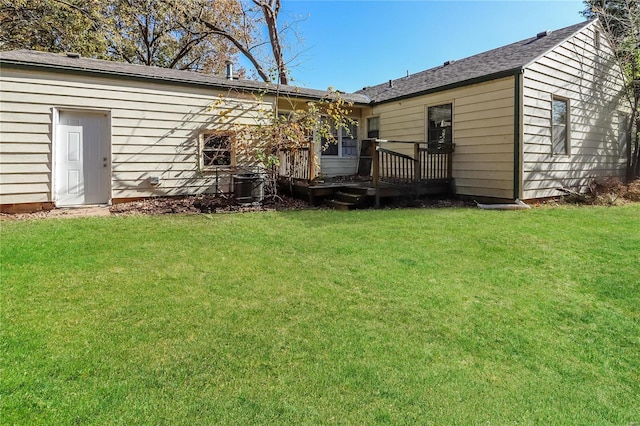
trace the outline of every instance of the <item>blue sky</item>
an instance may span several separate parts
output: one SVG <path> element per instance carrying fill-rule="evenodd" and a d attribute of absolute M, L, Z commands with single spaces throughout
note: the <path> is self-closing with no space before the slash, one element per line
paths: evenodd
<path fill-rule="evenodd" d="M 299 18 L 305 19 L 298 24 L 298 32 L 302 39 L 301 43 L 294 39 L 289 39 L 289 44 L 298 55 L 291 65 L 292 84 L 307 88 L 325 89 L 330 86 L 342 91 L 353 92 L 365 86 L 377 84 L 436 66 L 447 60 L 459 59 L 533 36 L 539 32 L 561 28 L 583 21 L 579 13 L 583 8 L 583 2 L 574 0 L 488 1 L 432 1 L 347 0 L 335 1 L 313 0 L 282 0 L 281 21 L 293 21 Z"/>

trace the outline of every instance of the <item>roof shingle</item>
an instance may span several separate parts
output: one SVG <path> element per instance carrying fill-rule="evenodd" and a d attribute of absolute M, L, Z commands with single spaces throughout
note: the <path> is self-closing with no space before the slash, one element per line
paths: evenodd
<path fill-rule="evenodd" d="M 29 65 L 52 69 L 99 74 L 120 78 L 136 78 L 155 81 L 194 85 L 199 85 L 253 92 L 264 91 L 298 97 L 306 97 L 312 99 L 321 99 L 327 96 L 330 92 L 323 90 L 310 89 L 284 85 L 270 84 L 253 80 L 229 80 L 220 76 L 195 72 L 110 61 L 79 57 L 71 57 L 67 55 L 27 50 L 0 52 L 0 65 Z M 362 104 L 370 103 L 367 95 L 339 93 L 341 97 L 347 101 Z"/>
<path fill-rule="evenodd" d="M 531 62 L 569 38 L 575 33 L 594 21 L 588 21 L 550 32 L 540 38 L 536 36 L 466 58 L 401 78 L 386 83 L 364 88 L 356 93 L 368 96 L 373 103 L 380 103 L 446 89 L 458 85 L 471 84 L 480 80 L 486 80 L 511 73 L 515 73 Z"/>

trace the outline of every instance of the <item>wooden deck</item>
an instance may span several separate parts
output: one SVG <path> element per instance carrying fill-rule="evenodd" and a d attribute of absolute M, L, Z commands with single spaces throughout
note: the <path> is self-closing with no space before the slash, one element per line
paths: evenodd
<path fill-rule="evenodd" d="M 436 145 L 420 142 L 365 140 L 362 144 L 371 155 L 361 159 L 360 177 L 353 180 L 322 180 L 316 179 L 315 163 L 312 158 L 313 148 L 311 144 L 307 149 L 283 153 L 280 159 L 280 187 L 294 195 L 308 199 L 311 204 L 317 205 L 326 200 L 337 208 L 351 208 L 355 206 L 380 205 L 383 200 L 404 197 L 418 198 L 423 196 L 447 194 L 452 192 L 452 180 L 451 176 L 453 145 Z M 394 143 L 413 146 L 413 156 L 401 153 L 388 148 Z M 387 148 L 381 148 L 379 143 L 384 143 Z"/>
<path fill-rule="evenodd" d="M 379 182 L 376 188 L 372 181 L 346 182 L 331 182 L 298 180 L 294 181 L 281 179 L 280 184 L 281 188 L 294 196 L 308 200 L 311 205 L 319 205 L 325 202 L 338 208 L 344 202 L 346 208 L 352 208 L 362 206 L 369 207 L 400 198 L 418 198 L 431 195 L 441 195 L 451 193 L 451 180 L 437 180 L 427 181 L 410 184 L 402 184 L 386 182 Z"/>

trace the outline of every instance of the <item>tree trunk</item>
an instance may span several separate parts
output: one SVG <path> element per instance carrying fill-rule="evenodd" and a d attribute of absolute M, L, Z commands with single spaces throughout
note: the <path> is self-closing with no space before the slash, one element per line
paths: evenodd
<path fill-rule="evenodd" d="M 270 39 L 270 43 L 278 74 L 278 80 L 280 84 L 288 85 L 289 82 L 287 66 L 284 60 L 280 38 L 277 26 L 277 19 L 280 8 L 280 0 L 259 0 L 254 0 L 255 5 L 261 6 L 267 27 Z"/>

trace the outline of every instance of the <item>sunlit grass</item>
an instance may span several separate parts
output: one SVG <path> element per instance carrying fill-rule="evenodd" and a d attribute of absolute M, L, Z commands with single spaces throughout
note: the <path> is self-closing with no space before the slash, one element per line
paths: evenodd
<path fill-rule="evenodd" d="M 640 205 L 617 208 L 565 208 L 497 213 L 477 210 L 313 211 L 232 215 L 93 218 L 2 223 L 1 258 L 0 423 L 7 424 L 471 424 L 629 424 L 640 420 Z"/>

